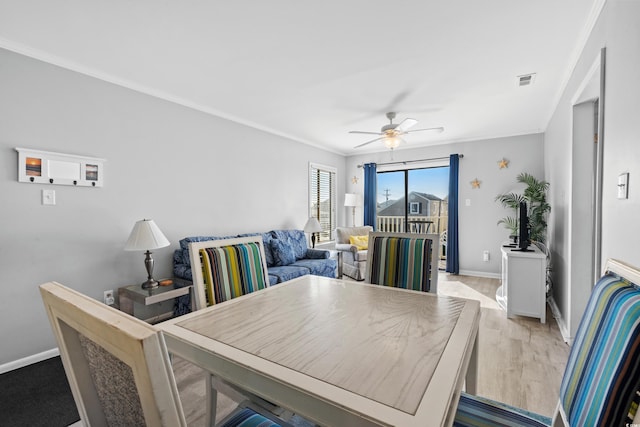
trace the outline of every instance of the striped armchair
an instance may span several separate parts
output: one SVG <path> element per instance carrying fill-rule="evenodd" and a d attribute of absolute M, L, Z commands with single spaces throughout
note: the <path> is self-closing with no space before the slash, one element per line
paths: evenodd
<path fill-rule="evenodd" d="M 638 393 L 640 389 L 640 287 L 640 271 L 618 261 L 610 260 L 607 264 L 605 274 L 594 287 L 571 349 L 560 391 L 560 398 L 553 420 L 490 400 L 462 394 L 453 426 L 478 426 L 493 425 L 516 426 L 600 426 L 605 427 L 635 425 L 640 425 L 640 415 L 637 411 Z"/>
<path fill-rule="evenodd" d="M 437 247 L 439 240 L 438 234 L 392 233 L 372 232 L 369 237 L 367 273 L 365 279 L 367 283 L 437 293 L 438 271 L 438 254 Z"/>

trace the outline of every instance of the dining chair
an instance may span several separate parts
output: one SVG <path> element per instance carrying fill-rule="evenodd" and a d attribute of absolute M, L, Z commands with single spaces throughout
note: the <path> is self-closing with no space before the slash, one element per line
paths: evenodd
<path fill-rule="evenodd" d="M 439 241 L 439 234 L 394 233 L 372 232 L 369 237 L 367 273 L 365 279 L 366 283 L 437 293 L 438 275 L 438 254 L 437 245 Z"/>
<path fill-rule="evenodd" d="M 165 426 L 170 427 L 187 425 L 162 332 L 153 326 L 55 282 L 48 282 L 40 286 L 40 292 L 58 345 L 61 358 L 82 423 L 86 426 Z M 251 425 L 279 426 L 275 420 L 242 405 L 221 424 L 225 427 L 237 427 Z"/>
<path fill-rule="evenodd" d="M 267 288 L 269 284 L 268 273 L 262 235 L 242 237 L 189 243 L 189 252 L 191 261 L 196 310 L 202 309 L 215 304 L 219 304 L 237 297 Z M 242 390 L 214 375 L 208 375 L 206 382 L 206 387 L 210 398 L 207 407 L 207 416 L 210 420 L 215 419 L 215 415 L 218 390 L 235 400 L 249 400 L 265 410 L 282 418 L 291 417 L 291 413 L 258 396 Z"/>
<path fill-rule="evenodd" d="M 640 425 L 640 411 L 636 412 L 639 400 L 640 378 L 640 270 L 616 260 L 609 260 L 605 267 L 605 272 L 594 287 L 581 321 L 572 346 L 561 385 L 558 405 L 552 419 L 485 398 L 463 394 L 460 399 L 453 426 L 600 426 L 604 427 Z"/>
<path fill-rule="evenodd" d="M 268 287 L 269 283 L 267 267 L 262 237 L 258 235 L 245 237 L 195 242 L 189 244 L 189 255 L 191 261 L 196 310 L 219 303 Z"/>

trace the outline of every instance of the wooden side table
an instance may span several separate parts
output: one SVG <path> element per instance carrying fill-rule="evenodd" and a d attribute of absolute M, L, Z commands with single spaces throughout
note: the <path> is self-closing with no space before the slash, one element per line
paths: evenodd
<path fill-rule="evenodd" d="M 167 286 L 159 286 L 154 289 L 144 290 L 139 284 L 118 288 L 118 298 L 120 310 L 134 316 L 134 303 L 138 303 L 147 306 L 174 299 L 184 295 L 190 295 L 191 303 L 191 308 L 193 311 L 193 299 L 192 290 L 193 286 L 190 284 L 186 284 L 180 287 L 176 287 L 175 283 Z M 155 323 L 173 317 L 173 310 L 154 316 L 150 319 L 141 319 L 151 323 Z"/>

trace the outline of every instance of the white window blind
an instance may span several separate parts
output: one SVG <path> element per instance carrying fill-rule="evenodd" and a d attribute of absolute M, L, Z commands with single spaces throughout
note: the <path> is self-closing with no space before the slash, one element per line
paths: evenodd
<path fill-rule="evenodd" d="M 328 166 L 310 163 L 309 170 L 309 194 L 310 216 L 317 218 L 322 228 L 322 232 L 318 234 L 320 243 L 334 240 L 333 235 L 336 225 L 336 169 Z"/>

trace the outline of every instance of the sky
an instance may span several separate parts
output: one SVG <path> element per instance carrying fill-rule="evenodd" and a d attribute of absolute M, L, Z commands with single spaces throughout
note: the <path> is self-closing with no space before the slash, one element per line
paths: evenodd
<path fill-rule="evenodd" d="M 442 198 L 446 197 L 448 193 L 448 189 L 449 167 L 443 167 L 408 170 L 409 192 L 414 191 L 432 194 Z M 388 200 L 397 200 L 404 196 L 404 171 L 397 171 L 395 172 L 386 172 L 377 174 L 377 189 L 378 193 L 377 198 L 378 203 L 384 203 L 387 199 L 386 193 L 388 189 Z"/>

